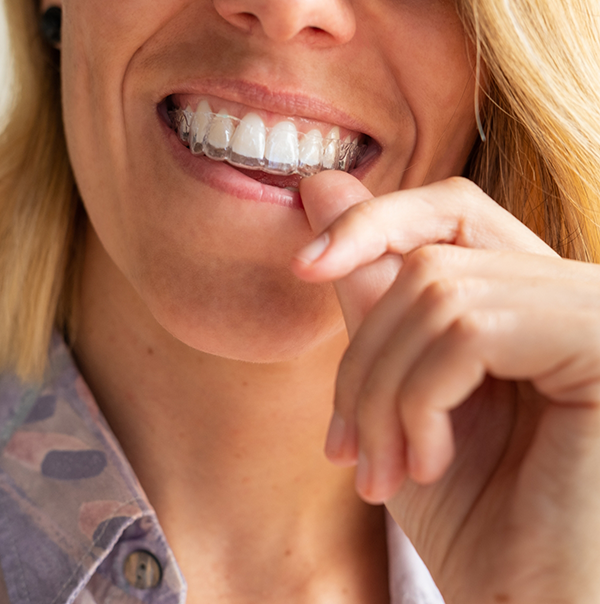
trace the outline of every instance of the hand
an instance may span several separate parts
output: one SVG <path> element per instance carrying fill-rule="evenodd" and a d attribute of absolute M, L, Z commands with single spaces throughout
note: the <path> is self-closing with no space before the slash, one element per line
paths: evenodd
<path fill-rule="evenodd" d="M 326 173 L 302 182 L 301 193 L 310 223 L 321 239 L 300 253 L 293 266 L 297 276 L 310 281 L 334 281 L 352 340 L 339 371 L 334 415 L 326 449 L 331 460 L 341 464 L 357 464 L 357 490 L 367 501 L 384 502 L 422 555 L 449 604 L 600 602 L 600 463 L 600 267 L 561 259 L 541 240 L 468 181 L 456 179 L 375 199 L 357 180 L 346 174 Z"/>

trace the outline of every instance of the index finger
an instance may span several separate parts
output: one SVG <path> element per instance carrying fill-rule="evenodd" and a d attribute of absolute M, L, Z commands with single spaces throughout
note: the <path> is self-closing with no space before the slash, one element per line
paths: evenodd
<path fill-rule="evenodd" d="M 303 249 L 296 255 L 295 270 L 299 277 L 308 281 L 324 281 L 340 279 L 361 266 L 367 265 L 385 254 L 405 254 L 425 245 L 436 243 L 447 243 L 474 249 L 509 250 L 552 256 L 558 256 L 553 250 L 517 219 L 496 203 L 472 182 L 462 178 L 454 177 L 424 187 L 391 193 L 378 198 L 368 199 L 352 206 L 335 219 L 321 236 L 322 252 L 317 258 L 303 256 Z"/>

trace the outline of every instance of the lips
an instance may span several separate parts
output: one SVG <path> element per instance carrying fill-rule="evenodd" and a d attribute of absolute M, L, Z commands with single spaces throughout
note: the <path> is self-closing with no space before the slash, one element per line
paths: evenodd
<path fill-rule="evenodd" d="M 299 182 L 306 175 L 334 167 L 323 166 L 324 151 L 318 152 L 322 163 L 303 161 L 303 165 L 290 170 L 289 161 L 276 163 L 289 165 L 265 166 L 268 135 L 278 123 L 288 122 L 294 125 L 296 130 L 295 142 L 299 161 L 301 141 L 309 135 L 328 144 L 333 140 L 339 149 L 346 145 L 360 148 L 352 166 L 336 151 L 336 169 L 346 169 L 359 179 L 363 179 L 377 161 L 381 153 L 381 146 L 367 134 L 360 133 L 367 125 L 335 105 L 294 91 L 273 91 L 270 87 L 238 80 L 204 79 L 198 81 L 171 83 L 163 93 L 155 96 L 157 114 L 165 132 L 169 146 L 179 165 L 189 176 L 214 188 L 240 199 L 259 201 L 293 208 L 302 209 L 302 203 L 298 191 Z M 211 148 L 205 153 L 208 128 L 205 132 L 200 150 L 197 145 L 201 124 L 193 119 L 198 113 L 207 113 L 207 103 L 210 110 L 210 119 L 216 114 L 218 123 Z M 251 140 L 237 142 L 231 155 L 233 136 L 244 119 L 251 123 L 240 132 L 250 134 Z M 251 113 L 259 117 L 265 129 L 264 146 L 265 151 L 261 159 L 262 142 L 256 142 L 255 123 L 262 132 L 262 125 L 254 118 L 245 117 Z M 311 157 L 310 150 L 303 149 L 303 158 Z M 287 126 L 275 130 L 286 133 Z"/>
<path fill-rule="evenodd" d="M 256 171 L 249 176 L 276 186 L 289 186 L 290 178 L 283 180 L 279 177 L 296 176 L 292 180 L 297 186 L 300 177 L 315 174 L 323 170 L 335 169 L 349 172 L 359 164 L 366 151 L 368 137 L 347 128 L 301 117 L 281 115 L 259 110 L 207 95 L 174 94 L 166 98 L 163 103 L 163 112 L 169 115 L 169 123 L 183 144 L 195 155 L 204 155 L 214 160 L 225 161 L 245 171 Z M 278 178 L 265 178 L 266 174 L 274 175 Z"/>

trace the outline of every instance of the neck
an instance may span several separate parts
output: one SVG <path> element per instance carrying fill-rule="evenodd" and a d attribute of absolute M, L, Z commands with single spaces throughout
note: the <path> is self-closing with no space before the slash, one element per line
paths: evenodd
<path fill-rule="evenodd" d="M 369 564 L 358 563 L 356 552 L 372 557 L 374 547 L 380 563 L 385 547 L 381 510 L 366 505 L 355 496 L 352 470 L 335 468 L 326 460 L 322 451 L 331 410 L 336 369 L 346 344 L 346 335 L 341 332 L 296 360 L 262 365 L 226 359 L 194 351 L 171 336 L 157 324 L 114 265 L 109 266 L 99 250 L 88 252 L 82 295 L 82 318 L 74 351 L 82 371 L 149 498 L 191 587 L 195 584 L 195 574 L 207 565 L 222 569 L 222 575 L 248 578 L 240 583 L 239 593 L 249 594 L 264 589 L 250 585 L 258 577 L 267 582 L 266 568 L 273 574 L 272 584 L 311 586 L 317 590 L 305 599 L 322 600 L 325 589 L 314 587 L 339 568 L 352 569 L 356 578 L 371 573 Z"/>

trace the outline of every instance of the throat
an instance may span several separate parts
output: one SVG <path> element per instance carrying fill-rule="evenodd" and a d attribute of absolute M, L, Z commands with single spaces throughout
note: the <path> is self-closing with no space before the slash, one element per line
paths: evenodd
<path fill-rule="evenodd" d="M 302 523 L 289 532 L 290 524 L 282 526 L 276 521 L 257 528 L 247 526 L 240 532 L 214 533 L 205 521 L 199 533 L 191 534 L 188 527 L 184 541 L 179 540 L 167 530 L 167 535 L 188 584 L 188 604 L 197 604 L 208 601 L 217 601 L 229 604 L 358 604 L 390 604 L 386 521 L 383 507 L 364 504 L 364 508 L 338 508 L 336 513 L 317 525 Z M 206 568 L 211 568 L 208 582 Z"/>

